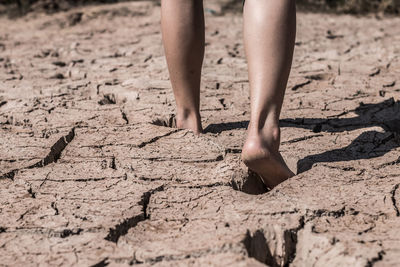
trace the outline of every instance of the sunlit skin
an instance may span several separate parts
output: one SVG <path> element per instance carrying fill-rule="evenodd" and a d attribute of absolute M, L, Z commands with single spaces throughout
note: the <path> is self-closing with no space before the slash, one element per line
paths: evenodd
<path fill-rule="evenodd" d="M 259 174 L 267 186 L 272 188 L 294 175 L 287 166 L 279 151 L 280 137 L 279 118 L 292 61 L 296 27 L 296 13 L 295 0 L 246 0 L 243 13 L 244 21 L 244 44 L 248 66 L 251 102 L 251 115 L 245 143 L 242 152 L 242 159 L 249 168 Z M 178 128 L 188 129 L 198 134 L 202 132 L 201 119 L 199 109 L 201 70 L 204 53 L 204 21 L 203 4 L 201 0 L 162 0 L 162 17 L 161 21 L 164 47 L 172 86 L 177 106 L 176 122 Z"/>
<path fill-rule="evenodd" d="M 189 129 L 196 133 L 201 133 L 202 129 L 199 109 L 200 103 L 200 89 L 201 71 L 203 60 L 205 43 L 203 2 L 199 0 L 162 0 L 161 22 L 164 47 L 166 57 L 177 108 L 176 111 L 176 119 L 177 127 Z"/>

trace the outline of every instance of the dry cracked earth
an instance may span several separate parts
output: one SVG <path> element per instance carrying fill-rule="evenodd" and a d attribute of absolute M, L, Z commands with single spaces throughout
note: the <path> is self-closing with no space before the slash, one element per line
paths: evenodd
<path fill-rule="evenodd" d="M 16 20 L 0 19 L 0 266 L 62 265 L 73 266 L 125 266 L 129 265 L 160 266 L 397 266 L 400 253 L 400 156 L 400 18 L 358 17 L 299 13 L 295 58 L 281 117 L 282 135 L 281 152 L 297 175 L 269 192 L 254 173 L 249 173 L 239 159 L 249 117 L 249 87 L 242 41 L 242 18 L 239 14 L 225 13 L 218 1 L 207 1 L 207 49 L 204 67 L 201 110 L 206 133 L 200 136 L 171 127 L 174 102 L 162 49 L 159 22 L 159 6 L 145 1 L 111 5 L 84 7 L 53 15 L 34 13 Z"/>

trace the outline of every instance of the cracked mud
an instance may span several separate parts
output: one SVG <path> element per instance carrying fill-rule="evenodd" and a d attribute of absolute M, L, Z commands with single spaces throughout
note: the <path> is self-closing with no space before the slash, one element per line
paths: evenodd
<path fill-rule="evenodd" d="M 162 49 L 159 22 L 159 7 L 152 2 L 136 2 L 86 7 L 52 15 L 33 13 L 14 21 L 0 17 L 0 253 L 1 264 L 13 266 L 37 265 L 120 266 L 140 264 L 146 266 L 397 266 L 400 253 L 399 213 L 400 201 L 400 81 L 400 19 L 344 16 L 299 13 L 297 42 L 293 66 L 281 117 L 282 137 L 281 152 L 296 176 L 269 192 L 255 174 L 248 171 L 239 160 L 249 118 L 249 87 L 242 41 L 241 16 L 229 13 L 220 14 L 222 1 L 207 1 L 207 49 L 203 73 L 201 110 L 206 133 L 199 136 L 174 128 L 174 102 Z"/>

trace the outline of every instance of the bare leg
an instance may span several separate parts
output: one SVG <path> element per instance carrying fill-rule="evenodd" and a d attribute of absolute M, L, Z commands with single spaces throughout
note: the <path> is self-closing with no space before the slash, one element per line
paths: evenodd
<path fill-rule="evenodd" d="M 242 151 L 242 158 L 248 167 L 259 174 L 270 189 L 294 175 L 287 166 L 279 152 L 280 138 L 279 117 L 292 61 L 296 27 L 296 13 L 295 0 L 246 0 L 244 11 L 244 37 L 245 49 L 248 62 L 250 87 L 251 91 L 251 116 L 247 138 Z"/>
<path fill-rule="evenodd" d="M 201 70 L 204 54 L 204 25 L 203 0 L 162 0 L 161 17 L 163 41 L 169 72 L 177 107 L 177 127 L 189 129 L 197 133 L 202 132 L 201 120 L 199 111 Z"/>

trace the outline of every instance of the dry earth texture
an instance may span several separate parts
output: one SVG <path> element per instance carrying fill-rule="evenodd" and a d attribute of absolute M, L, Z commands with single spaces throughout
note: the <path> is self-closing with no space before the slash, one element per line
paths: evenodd
<path fill-rule="evenodd" d="M 207 5 L 207 49 L 204 67 L 201 110 L 206 133 L 200 136 L 170 127 L 174 102 L 162 49 L 159 25 L 159 7 L 150 1 L 80 8 L 50 16 L 34 13 L 15 21 L 0 18 L 0 265 L 21 266 L 39 265 L 110 266 L 142 265 L 172 266 L 397 266 L 400 255 L 400 156 L 400 26 L 400 18 L 373 18 L 299 13 L 295 58 L 282 114 L 282 153 L 297 175 L 268 193 L 256 175 L 248 172 L 239 159 L 249 117 L 249 87 L 242 41 L 242 18 L 237 15 L 221 15 L 219 2 L 209 1 Z"/>

